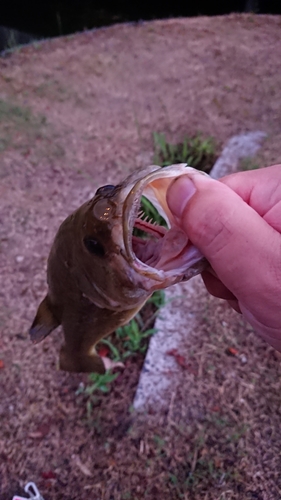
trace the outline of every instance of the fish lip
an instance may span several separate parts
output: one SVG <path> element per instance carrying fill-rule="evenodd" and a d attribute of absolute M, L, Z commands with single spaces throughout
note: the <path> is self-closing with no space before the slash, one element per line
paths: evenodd
<path fill-rule="evenodd" d="M 195 171 L 185 163 L 163 167 L 153 165 L 147 168 L 153 169 L 149 173 L 136 181 L 131 188 L 124 201 L 123 210 L 123 235 L 126 258 L 135 271 L 147 278 L 163 283 L 169 281 L 167 285 L 172 284 L 184 278 L 185 274 L 174 270 L 165 271 L 151 267 L 140 260 L 133 251 L 132 244 L 132 236 L 134 224 L 136 218 L 139 210 L 140 201 L 146 186 L 154 180 L 166 177 L 175 177 Z M 191 270 L 190 277 L 202 271 L 199 270 L 193 273 Z"/>

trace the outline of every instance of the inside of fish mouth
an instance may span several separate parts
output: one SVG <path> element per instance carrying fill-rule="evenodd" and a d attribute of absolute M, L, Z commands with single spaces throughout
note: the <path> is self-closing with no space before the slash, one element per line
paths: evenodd
<path fill-rule="evenodd" d="M 157 203 L 158 209 L 145 189 L 139 203 L 139 208 L 136 215 L 133 227 L 132 236 L 132 249 L 135 255 L 140 261 L 149 266 L 159 270 L 169 271 L 174 270 L 183 270 L 188 268 L 195 262 L 199 260 L 199 253 L 192 244 L 186 234 L 175 221 L 169 211 L 166 201 L 166 191 L 164 198 L 162 192 L 162 202 Z M 159 207 L 161 212 L 159 214 Z"/>

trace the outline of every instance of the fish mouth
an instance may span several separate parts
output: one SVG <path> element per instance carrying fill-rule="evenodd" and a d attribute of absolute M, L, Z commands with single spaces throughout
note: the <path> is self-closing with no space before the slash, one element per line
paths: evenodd
<path fill-rule="evenodd" d="M 158 282 L 157 288 L 164 287 L 177 282 L 189 279 L 203 270 L 206 265 L 204 257 L 192 243 L 180 226 L 180 221 L 176 220 L 169 208 L 166 199 L 168 189 L 175 179 L 182 175 L 194 174 L 194 169 L 184 164 L 180 164 L 167 167 L 150 166 L 150 173 L 137 180 L 129 192 L 125 200 L 123 210 L 123 226 L 124 244 L 127 256 L 131 266 L 141 275 Z M 145 213 L 144 208 L 152 205 L 149 216 Z M 158 286 L 160 281 L 163 286 Z"/>

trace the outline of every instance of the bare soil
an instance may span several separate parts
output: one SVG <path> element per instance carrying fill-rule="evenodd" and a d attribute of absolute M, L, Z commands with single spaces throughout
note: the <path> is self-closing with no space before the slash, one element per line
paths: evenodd
<path fill-rule="evenodd" d="M 130 359 L 108 395 L 98 398 L 92 412 L 87 413 L 86 396 L 76 394 L 80 382 L 87 383 L 87 376 L 58 372 L 57 362 L 61 336 L 59 331 L 37 346 L 31 346 L 27 333 L 38 303 L 46 291 L 46 261 L 51 242 L 60 222 L 102 184 L 117 182 L 135 168 L 150 163 L 153 156 L 152 131 L 165 132 L 169 140 L 177 142 L 199 130 L 205 135 L 213 135 L 220 146 L 232 135 L 250 130 L 263 130 L 269 135 L 257 161 L 262 166 L 281 161 L 281 49 L 280 40 L 281 20 L 279 16 L 232 15 L 227 17 L 182 19 L 117 26 L 43 42 L 22 48 L 0 58 L 0 244 L 1 300 L 0 381 L 1 386 L 0 481 L 0 500 L 9 500 L 29 480 L 35 481 L 46 500 L 207 499 L 247 499 L 276 500 L 281 497 L 280 455 L 281 441 L 281 376 L 280 356 L 256 337 L 248 326 L 224 304 L 208 296 L 202 286 L 198 291 L 197 312 L 201 327 L 185 344 L 178 361 L 184 373 L 184 384 L 175 387 L 167 413 L 136 417 L 130 410 L 138 379 L 141 361 L 138 357 Z"/>

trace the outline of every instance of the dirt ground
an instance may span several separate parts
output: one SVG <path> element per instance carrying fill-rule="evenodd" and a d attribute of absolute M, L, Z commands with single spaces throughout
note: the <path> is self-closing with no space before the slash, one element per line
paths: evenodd
<path fill-rule="evenodd" d="M 140 369 L 140 359 L 130 359 L 108 395 L 101 397 L 91 413 L 87 414 L 85 396 L 76 394 L 79 384 L 87 381 L 87 376 L 58 372 L 57 364 L 61 333 L 55 333 L 37 346 L 31 346 L 27 333 L 38 303 L 46 291 L 46 260 L 52 239 L 59 224 L 73 209 L 90 197 L 98 186 L 119 181 L 130 171 L 151 162 L 153 155 L 152 131 L 165 132 L 170 140 L 179 142 L 183 136 L 197 131 L 214 136 L 220 147 L 231 135 L 252 130 L 264 130 L 269 136 L 257 160 L 261 166 L 281 161 L 281 49 L 280 40 L 281 18 L 277 16 L 232 15 L 227 17 L 182 19 L 117 26 L 35 44 L 2 56 L 0 60 L 0 244 L 1 300 L 0 379 L 2 397 L 0 405 L 0 500 L 10 500 L 27 481 L 35 481 L 46 500 L 84 500 L 189 499 L 220 500 L 245 499 L 278 500 L 281 496 L 281 430 L 281 368 L 279 355 L 257 338 L 241 318 L 219 301 L 210 297 L 199 286 L 196 311 L 201 327 L 183 347 L 185 383 L 173 390 L 168 413 L 136 418 L 131 409 Z"/>

